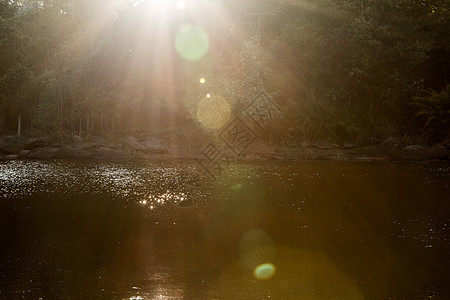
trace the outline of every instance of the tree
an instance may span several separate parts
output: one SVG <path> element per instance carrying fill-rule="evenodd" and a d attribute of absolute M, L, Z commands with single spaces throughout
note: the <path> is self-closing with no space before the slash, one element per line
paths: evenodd
<path fill-rule="evenodd" d="M 203 18 L 181 13 L 163 18 L 151 1 L 25 0 L 15 2 L 2 0 L 0 7 L 0 124 L 20 134 L 22 127 L 74 133 L 105 133 L 114 127 L 124 130 L 145 130 L 152 128 L 162 111 L 188 113 L 194 120 L 198 101 L 208 93 L 225 97 L 237 115 L 259 91 L 266 90 L 287 113 L 279 131 L 290 132 L 307 139 L 331 139 L 344 142 L 365 135 L 385 136 L 415 134 L 417 120 L 410 104 L 424 89 L 443 90 L 448 83 L 450 47 L 446 41 L 450 33 L 449 0 L 384 0 L 376 1 L 338 0 L 304 1 L 282 0 L 214 1 L 196 8 Z M 209 37 L 209 50 L 206 56 L 195 62 L 184 61 L 177 53 L 173 44 L 179 27 L 186 22 L 195 23 L 206 31 Z M 206 77 L 206 83 L 199 84 L 200 77 Z"/>

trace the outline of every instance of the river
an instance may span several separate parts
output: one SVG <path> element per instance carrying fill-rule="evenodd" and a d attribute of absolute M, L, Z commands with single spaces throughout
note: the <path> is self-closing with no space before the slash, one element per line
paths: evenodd
<path fill-rule="evenodd" d="M 221 175 L 214 182 L 192 162 L 96 161 L 51 160 L 47 161 L 0 161 L 0 299 L 450 299 L 450 254 L 449 206 L 450 164 L 446 162 L 419 163 L 377 162 L 332 162 L 328 161 L 236 163 L 223 170 Z"/>

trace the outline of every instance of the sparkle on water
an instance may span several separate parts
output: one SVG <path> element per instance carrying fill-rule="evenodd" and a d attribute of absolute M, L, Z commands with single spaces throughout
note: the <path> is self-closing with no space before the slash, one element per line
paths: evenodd
<path fill-rule="evenodd" d="M 151 209 L 169 204 L 182 205 L 187 205 L 201 195 L 193 195 L 192 192 L 198 191 L 191 186 L 198 184 L 199 180 L 195 165 L 190 166 L 166 165 L 157 165 L 150 168 L 136 168 L 124 167 L 121 163 L 107 162 L 92 166 L 87 164 L 57 161 L 50 164 L 39 161 L 17 161 L 8 161 L 8 165 L 0 164 L 0 198 L 17 197 L 25 197 L 37 192 L 52 194 L 76 193 L 96 195 L 108 190 L 118 196 L 130 201 L 134 199 L 138 203 Z M 62 185 L 66 188 L 58 190 Z M 181 183 L 188 184 L 188 188 Z M 60 176 L 61 172 L 65 176 Z"/>

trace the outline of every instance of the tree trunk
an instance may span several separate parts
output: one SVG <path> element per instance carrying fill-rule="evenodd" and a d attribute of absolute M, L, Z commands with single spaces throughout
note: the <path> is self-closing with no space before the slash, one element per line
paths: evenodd
<path fill-rule="evenodd" d="M 81 137 L 82 133 L 82 118 L 80 114 L 79 119 L 79 135 L 78 133 L 79 137 Z"/>
<path fill-rule="evenodd" d="M 32 108 L 30 111 L 30 128 L 33 129 L 34 127 L 34 123 L 33 125 L 34 121 L 33 123 L 34 117 L 34 113 Z"/>
<path fill-rule="evenodd" d="M 58 105 L 56 105 L 57 109 L 56 123 L 57 127 L 59 127 L 60 121 L 60 103 L 59 101 L 55 103 Z"/>
<path fill-rule="evenodd" d="M 18 123 L 17 136 L 20 137 L 21 137 L 21 115 L 22 114 L 18 113 Z"/>
<path fill-rule="evenodd" d="M 6 122 L 4 109 L 0 109 L 0 132 L 5 126 Z"/>
<path fill-rule="evenodd" d="M 86 118 L 87 122 L 86 125 L 86 129 L 88 136 L 90 133 L 90 116 L 89 112 L 87 113 L 86 114 Z"/>
<path fill-rule="evenodd" d="M 103 113 L 101 110 L 100 115 L 100 131 L 103 136 L 104 133 L 103 127 L 104 121 Z"/>
<path fill-rule="evenodd" d="M 60 104 L 60 122 L 59 127 L 62 128 L 63 126 L 63 101 L 61 97 Z"/>
<path fill-rule="evenodd" d="M 62 128 L 63 120 L 63 90 L 61 86 L 60 88 L 60 95 L 59 104 L 60 108 L 59 113 L 60 113 L 59 118 L 59 127 Z"/>
<path fill-rule="evenodd" d="M 111 128 L 112 133 L 114 133 L 115 127 L 115 118 L 113 114 L 111 118 L 112 119 Z"/>

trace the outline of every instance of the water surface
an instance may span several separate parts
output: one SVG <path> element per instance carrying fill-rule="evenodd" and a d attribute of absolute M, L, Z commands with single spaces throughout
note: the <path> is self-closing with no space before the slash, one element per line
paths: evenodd
<path fill-rule="evenodd" d="M 0 161 L 0 298 L 5 299 L 449 299 L 449 195 L 450 163 L 277 162 L 233 164 L 213 183 L 190 162 L 166 163 L 69 161 L 55 160 L 51 161 Z M 273 264 L 275 273 L 266 280 L 257 280 L 254 269 L 265 263 Z"/>

